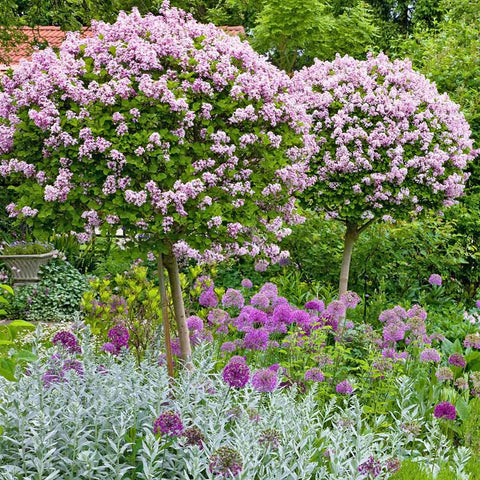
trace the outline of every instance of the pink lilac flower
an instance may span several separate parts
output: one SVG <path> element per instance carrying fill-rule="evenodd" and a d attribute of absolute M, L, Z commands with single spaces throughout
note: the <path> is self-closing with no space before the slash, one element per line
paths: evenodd
<path fill-rule="evenodd" d="M 253 374 L 251 382 L 254 389 L 260 392 L 271 392 L 276 389 L 278 382 L 278 377 L 276 372 L 271 370 L 267 368 L 263 368 L 258 370 Z"/>
<path fill-rule="evenodd" d="M 428 362 L 439 363 L 441 360 L 441 356 L 440 354 L 436 349 L 432 348 L 426 348 L 421 352 L 420 357 L 420 361 L 424 362 Z"/>
<path fill-rule="evenodd" d="M 224 368 L 222 374 L 223 380 L 231 387 L 238 388 L 242 388 L 248 383 L 250 376 L 250 372 L 249 368 L 245 363 L 234 361 L 235 362 L 230 361 Z"/>
<path fill-rule="evenodd" d="M 214 291 L 213 287 L 210 287 L 202 292 L 200 295 L 199 299 L 199 303 L 201 306 L 208 307 L 213 308 L 211 307 L 216 307 L 218 304 L 218 299 Z"/>
<path fill-rule="evenodd" d="M 222 446 L 211 455 L 209 462 L 209 469 L 211 473 L 220 477 L 230 478 L 238 476 L 241 472 L 243 468 L 242 456 L 237 451 L 230 447 Z"/>
<path fill-rule="evenodd" d="M 200 317 L 196 316 L 191 316 L 186 319 L 187 325 L 190 330 L 197 331 L 202 331 L 204 327 L 203 321 Z"/>
<path fill-rule="evenodd" d="M 181 436 L 184 428 L 180 417 L 178 414 L 172 411 L 167 411 L 162 413 L 154 422 L 154 426 L 153 428 L 155 435 L 161 434 L 163 436 L 167 436 L 172 437 L 177 436 Z"/>
<path fill-rule="evenodd" d="M 81 347 L 78 345 L 76 337 L 71 333 L 67 331 L 60 331 L 55 334 L 53 338 L 53 345 L 60 345 L 66 350 L 71 353 L 81 353 Z"/>
<path fill-rule="evenodd" d="M 439 286 L 443 285 L 442 284 L 442 278 L 440 275 L 436 274 L 432 274 L 429 278 L 428 282 L 432 285 Z"/>
<path fill-rule="evenodd" d="M 222 303 L 224 307 L 235 307 L 239 309 L 243 307 L 245 302 L 244 298 L 242 294 L 239 290 L 234 290 L 236 289 L 229 288 L 225 293 L 222 298 Z"/>
<path fill-rule="evenodd" d="M 268 282 L 261 287 L 261 288 L 259 292 L 260 293 L 266 296 L 269 300 L 273 301 L 278 295 L 278 289 L 276 285 L 272 283 Z"/>
<path fill-rule="evenodd" d="M 319 368 L 315 367 L 314 367 L 305 372 L 305 380 L 309 381 L 318 382 L 322 382 L 324 381 L 324 377 L 323 373 Z"/>
<path fill-rule="evenodd" d="M 346 380 L 344 380 L 336 385 L 336 392 L 340 394 L 344 394 L 349 395 L 353 393 L 353 388 L 351 384 Z"/>
<path fill-rule="evenodd" d="M 449 358 L 448 360 L 449 364 L 457 367 L 464 368 L 466 365 L 466 361 L 463 355 L 459 353 L 453 353 Z"/>
<path fill-rule="evenodd" d="M 445 419 L 450 420 L 455 420 L 456 418 L 456 409 L 454 405 L 453 405 L 449 402 L 445 401 L 440 403 L 435 406 L 434 411 L 434 416 L 437 418 Z"/>
<path fill-rule="evenodd" d="M 386 324 L 383 329 L 383 338 L 385 342 L 395 343 L 404 339 L 407 327 L 403 321 L 399 320 L 394 320 Z"/>

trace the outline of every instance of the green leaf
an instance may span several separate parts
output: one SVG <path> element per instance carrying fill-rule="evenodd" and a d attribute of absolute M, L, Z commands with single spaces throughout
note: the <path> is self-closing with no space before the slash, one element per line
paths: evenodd
<path fill-rule="evenodd" d="M 462 421 L 468 420 L 470 414 L 470 410 L 468 405 L 463 398 L 459 398 L 456 403 L 456 409 L 459 416 Z"/>

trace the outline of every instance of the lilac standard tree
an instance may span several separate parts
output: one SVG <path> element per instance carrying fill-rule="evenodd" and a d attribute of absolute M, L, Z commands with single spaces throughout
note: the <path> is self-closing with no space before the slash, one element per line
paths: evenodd
<path fill-rule="evenodd" d="M 92 37 L 82 38 L 77 34 L 69 34 L 58 54 L 51 49 L 43 50 L 1 79 L 0 104 L 0 173 L 9 182 L 23 178 L 20 186 L 15 187 L 16 201 L 8 206 L 10 216 L 27 222 L 37 231 L 74 232 L 81 242 L 98 233 L 122 228 L 127 239 L 156 254 L 168 271 L 182 355 L 186 361 L 191 354 L 180 283 L 177 259 L 186 257 L 198 261 L 220 261 L 231 255 L 249 255 L 262 261 L 277 262 L 286 256 L 275 243 L 290 232 L 288 225 L 297 221 L 292 194 L 308 185 L 304 156 L 308 154 L 308 131 L 304 108 L 288 94 L 290 78 L 253 51 L 247 43 L 227 35 L 212 25 L 201 25 L 183 12 L 164 5 L 159 16 L 121 13 L 116 24 L 94 23 Z"/>
<path fill-rule="evenodd" d="M 359 61 L 349 57 L 338 57 L 332 62 L 316 61 L 314 65 L 297 72 L 294 77 L 294 93 L 304 99 L 313 120 L 313 126 L 317 139 L 317 153 L 310 163 L 312 176 L 316 178 L 314 185 L 305 192 L 303 198 L 308 207 L 324 211 L 327 217 L 342 221 L 346 226 L 339 290 L 340 295 L 347 291 L 350 262 L 354 243 L 360 233 L 376 220 L 389 221 L 412 218 L 427 210 L 440 210 L 455 203 L 455 198 L 462 195 L 468 174 L 465 168 L 474 155 L 469 126 L 459 108 L 446 94 L 439 94 L 434 84 L 413 69 L 409 60 L 392 62 L 384 55 L 375 56 L 369 55 L 366 61 Z"/>

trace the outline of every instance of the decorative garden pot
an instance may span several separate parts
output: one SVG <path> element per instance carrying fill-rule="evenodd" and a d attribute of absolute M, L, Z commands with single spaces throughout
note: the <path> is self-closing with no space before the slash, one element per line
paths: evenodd
<path fill-rule="evenodd" d="M 28 254 L 0 255 L 0 260 L 5 262 L 5 263 L 10 269 L 12 273 L 13 281 L 14 286 L 36 284 L 39 280 L 38 274 L 40 266 L 50 261 L 56 252 L 53 250 L 49 252 L 41 254 Z"/>

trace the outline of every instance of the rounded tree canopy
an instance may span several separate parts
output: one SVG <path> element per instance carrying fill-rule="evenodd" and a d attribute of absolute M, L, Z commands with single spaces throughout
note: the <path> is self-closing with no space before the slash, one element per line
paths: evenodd
<path fill-rule="evenodd" d="M 325 211 L 327 218 L 337 218 L 351 224 L 361 226 L 376 219 L 388 221 L 415 216 L 425 209 L 440 209 L 453 204 L 463 192 L 468 175 L 464 169 L 474 156 L 470 128 L 459 108 L 446 94 L 439 94 L 435 85 L 421 74 L 414 71 L 409 60 L 391 62 L 384 54 L 376 56 L 369 55 L 365 61 L 359 61 L 347 56 L 338 57 L 330 63 L 316 60 L 315 64 L 296 73 L 293 80 L 293 92 L 303 97 L 313 118 L 314 130 L 317 137 L 317 153 L 311 163 L 311 173 L 316 176 L 316 183 L 303 194 L 307 204 Z"/>
<path fill-rule="evenodd" d="M 204 261 L 221 260 L 229 255 L 263 255 L 275 263 L 284 256 L 275 243 L 291 231 L 287 225 L 297 221 L 292 194 L 309 185 L 304 158 L 314 146 L 308 133 L 308 119 L 304 107 L 289 94 L 290 79 L 252 50 L 248 43 L 229 36 L 213 25 L 202 25 L 179 9 L 171 8 L 165 2 L 158 16 L 121 13 L 116 24 L 94 23 L 91 36 L 83 38 L 77 33 L 69 33 L 58 54 L 50 48 L 39 52 L 1 79 L 0 102 L 0 172 L 11 184 L 15 183 L 16 201 L 8 206 L 9 216 L 24 220 L 37 228 L 76 233 L 80 241 L 86 241 L 95 231 L 123 228 L 128 238 L 140 238 L 151 249 L 172 249 L 177 254 Z"/>

